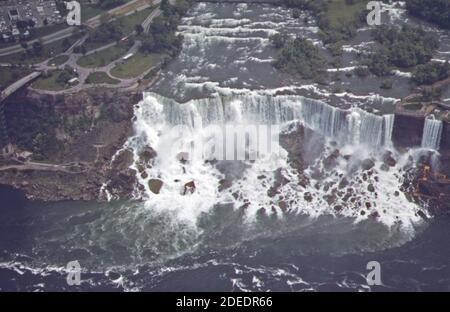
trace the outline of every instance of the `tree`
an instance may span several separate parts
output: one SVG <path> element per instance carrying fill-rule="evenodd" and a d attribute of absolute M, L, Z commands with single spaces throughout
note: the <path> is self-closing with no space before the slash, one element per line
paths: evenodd
<path fill-rule="evenodd" d="M 408 0 L 406 3 L 406 7 L 409 13 L 414 16 L 418 17 L 430 22 L 438 25 L 445 28 L 450 29 L 450 1 L 446 0 Z"/>
<path fill-rule="evenodd" d="M 68 38 L 64 38 L 61 44 L 61 45 L 64 50 L 68 50 L 66 49 L 70 48 L 71 44 L 69 39 Z"/>
<path fill-rule="evenodd" d="M 411 78 L 411 81 L 417 85 L 422 85 L 424 84 L 429 85 L 444 79 L 448 78 L 450 75 L 450 65 L 448 61 L 445 63 L 430 62 L 424 65 L 420 65 L 415 69 Z"/>
<path fill-rule="evenodd" d="M 287 40 L 287 36 L 284 34 L 278 33 L 276 34 L 275 34 L 270 37 L 270 41 L 275 48 L 278 49 L 282 48 L 285 44 Z"/>
<path fill-rule="evenodd" d="M 34 54 L 39 56 L 42 55 L 43 50 L 43 46 L 41 42 L 39 41 L 35 41 L 32 45 L 32 50 Z"/>
<path fill-rule="evenodd" d="M 142 25 L 140 24 L 136 24 L 134 28 L 135 32 L 139 35 L 144 31 L 144 29 Z"/>
<path fill-rule="evenodd" d="M 162 0 L 160 6 L 161 10 L 165 16 L 168 16 L 172 14 L 172 7 L 169 1 L 167 0 Z"/>
<path fill-rule="evenodd" d="M 26 50 L 28 47 L 28 43 L 25 41 L 21 42 L 21 44 L 22 48 Z"/>

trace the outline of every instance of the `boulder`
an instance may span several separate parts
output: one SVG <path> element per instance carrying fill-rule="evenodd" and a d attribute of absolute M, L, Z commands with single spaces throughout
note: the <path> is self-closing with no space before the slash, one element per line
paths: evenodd
<path fill-rule="evenodd" d="M 196 188 L 195 182 L 193 181 L 191 181 L 187 183 L 184 186 L 183 195 L 189 194 L 193 194 L 195 192 Z"/>
<path fill-rule="evenodd" d="M 391 152 L 386 152 L 383 156 L 383 160 L 384 164 L 390 167 L 395 167 L 396 163 L 396 161 L 393 157 L 393 156 Z"/>
<path fill-rule="evenodd" d="M 142 149 L 139 154 L 139 158 L 146 163 L 155 158 L 157 155 L 156 151 L 151 147 L 149 146 L 147 146 Z"/>
<path fill-rule="evenodd" d="M 364 161 L 363 159 L 362 166 L 363 170 L 366 171 L 372 169 L 375 165 L 374 161 L 371 159 L 365 159 Z"/>
<path fill-rule="evenodd" d="M 150 179 L 148 183 L 150 190 L 155 194 L 159 194 L 161 189 L 163 185 L 163 181 L 162 181 L 158 179 Z"/>

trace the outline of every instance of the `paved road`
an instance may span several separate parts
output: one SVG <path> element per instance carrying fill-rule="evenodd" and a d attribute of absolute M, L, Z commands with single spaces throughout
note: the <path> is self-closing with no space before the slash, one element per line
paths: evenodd
<path fill-rule="evenodd" d="M 76 27 L 69 27 L 56 32 L 40 38 L 43 44 L 45 45 L 53 42 L 58 41 L 71 36 L 75 32 Z M 124 14 L 127 7 L 136 8 L 136 9 L 144 6 L 148 7 L 150 0 L 133 0 L 119 7 L 109 10 L 107 13 L 111 15 L 114 15 L 119 13 Z M 25 49 L 19 44 L 7 47 L 0 50 L 0 56 L 3 56 L 16 53 L 20 53 Z M 100 26 L 101 15 L 92 18 L 85 23 L 90 27 L 94 28 Z M 159 4 L 161 0 L 156 0 L 151 4 Z M 27 43 L 31 44 L 40 39 L 35 39 Z"/>
<path fill-rule="evenodd" d="M 0 97 L 0 102 L 2 101 L 10 95 L 15 92 L 26 84 L 40 76 L 42 74 L 40 71 L 36 71 L 26 76 L 15 82 L 2 91 Z"/>
<path fill-rule="evenodd" d="M 43 45 L 49 44 L 53 42 L 58 41 L 71 36 L 74 32 L 76 28 L 74 27 L 69 27 L 51 34 L 40 38 L 42 41 Z M 12 46 L 1 49 L 0 50 L 0 56 L 3 56 L 24 51 L 23 47 L 19 44 Z M 39 40 L 40 39 L 37 39 L 33 40 L 28 42 L 29 45 Z"/>
<path fill-rule="evenodd" d="M 107 12 L 107 15 L 112 16 L 118 15 L 122 15 L 136 10 L 148 7 L 149 7 L 151 3 L 153 5 L 158 4 L 162 1 L 160 0 L 153 0 L 155 1 L 147 0 L 135 0 L 128 2 L 121 6 L 112 9 Z M 100 14 L 90 19 L 84 23 L 86 25 L 92 28 L 98 27 L 101 23 L 101 19 L 103 14 Z"/>

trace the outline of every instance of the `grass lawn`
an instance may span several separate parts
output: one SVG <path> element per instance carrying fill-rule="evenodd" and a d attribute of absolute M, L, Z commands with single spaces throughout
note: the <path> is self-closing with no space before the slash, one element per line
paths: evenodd
<path fill-rule="evenodd" d="M 43 46 L 44 48 L 42 54 L 38 56 L 36 55 L 29 55 L 24 51 L 21 53 L 12 54 L 0 57 L 0 62 L 7 63 L 24 65 L 22 64 L 33 64 L 42 62 L 48 59 L 56 56 L 64 52 L 66 50 L 64 49 L 62 43 L 64 39 L 62 39 Z M 71 45 L 79 39 L 81 35 L 79 34 L 67 38 Z"/>
<path fill-rule="evenodd" d="M 122 56 L 127 52 L 128 48 L 122 44 L 118 44 L 112 47 L 93 53 L 93 54 L 81 57 L 78 61 L 77 64 L 83 67 L 90 68 L 101 67 L 106 65 L 116 60 Z"/>
<path fill-rule="evenodd" d="M 117 84 L 121 81 L 114 79 L 113 79 L 110 77 L 104 72 L 94 72 L 89 75 L 86 80 L 86 83 L 91 84 L 99 84 L 103 83 L 110 84 Z"/>
<path fill-rule="evenodd" d="M 4 90 L 3 89 L 19 79 L 31 73 L 30 69 L 18 67 L 19 68 L 4 67 L 0 67 L 0 90 Z"/>
<path fill-rule="evenodd" d="M 163 59 L 164 54 L 143 54 L 139 52 L 129 59 L 119 64 L 111 70 L 111 74 L 115 77 L 125 79 L 129 78 L 133 78 L 140 75 L 150 68 L 154 66 Z"/>
<path fill-rule="evenodd" d="M 134 13 L 127 16 L 124 16 L 120 17 L 113 21 L 113 23 L 118 25 L 124 34 L 128 35 L 129 34 L 134 31 L 134 29 L 135 25 L 140 24 L 147 18 L 154 9 L 153 7 L 150 7 L 143 10 Z"/>
<path fill-rule="evenodd" d="M 63 72 L 63 70 L 57 70 L 52 72 L 50 72 L 48 77 L 42 77 L 38 78 L 35 82 L 32 83 L 32 87 L 36 89 L 51 91 L 58 91 L 66 89 L 74 85 L 63 84 L 58 82 L 57 79 L 59 75 L 59 74 Z"/>
<path fill-rule="evenodd" d="M 81 3 L 81 13 L 82 11 L 81 17 L 83 23 L 91 18 L 103 13 L 105 11 L 99 8 L 98 8 L 86 3 Z"/>
<path fill-rule="evenodd" d="M 338 26 L 343 24 L 348 23 L 356 18 L 357 13 L 365 8 L 367 4 L 367 0 L 354 0 L 354 4 L 347 4 L 345 0 L 333 0 L 329 2 L 328 7 L 327 15 L 330 20 L 331 27 Z"/>
<path fill-rule="evenodd" d="M 154 7 L 150 7 L 145 9 L 131 14 L 127 16 L 122 16 L 110 22 L 118 26 L 124 36 L 130 35 L 134 30 L 135 25 L 141 24 L 154 9 Z M 90 42 L 89 39 L 85 42 L 86 51 L 90 51 L 104 46 L 113 42 L 112 40 L 103 42 Z"/>
<path fill-rule="evenodd" d="M 50 66 L 58 66 L 64 64 L 69 58 L 69 56 L 67 55 L 59 55 L 49 60 L 47 64 Z"/>

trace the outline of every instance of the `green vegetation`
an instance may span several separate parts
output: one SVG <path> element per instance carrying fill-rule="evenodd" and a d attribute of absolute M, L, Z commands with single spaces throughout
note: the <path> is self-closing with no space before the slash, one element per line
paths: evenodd
<path fill-rule="evenodd" d="M 128 46 L 120 43 L 108 48 L 80 58 L 77 62 L 79 66 L 90 68 L 101 67 L 106 65 L 116 60 L 125 54 L 128 50 Z"/>
<path fill-rule="evenodd" d="M 36 45 L 29 45 L 27 44 L 22 53 L 12 54 L 0 57 L 0 62 L 4 63 L 17 64 L 23 65 L 26 64 L 33 64 L 42 62 L 48 59 L 56 56 L 62 53 L 67 49 L 63 46 L 64 40 L 69 46 L 74 43 L 79 39 L 81 34 L 76 34 L 68 38 L 53 42 L 49 44 L 45 45 L 40 44 Z"/>
<path fill-rule="evenodd" d="M 143 10 L 139 11 L 127 16 L 120 17 L 113 21 L 109 22 L 107 17 L 103 18 L 105 19 L 101 25 L 90 33 L 89 37 L 81 49 L 84 49 L 86 51 L 90 51 L 103 46 L 110 43 L 117 42 L 124 37 L 131 34 L 134 30 L 136 25 L 140 25 L 153 10 L 153 8 L 148 8 Z"/>
<path fill-rule="evenodd" d="M 144 54 L 139 52 L 127 60 L 118 65 L 111 70 L 111 75 L 118 78 L 124 79 L 136 77 L 142 74 L 147 70 L 154 66 L 163 59 L 164 55 L 160 54 Z"/>
<path fill-rule="evenodd" d="M 1 90 L 18 80 L 23 77 L 31 73 L 31 70 L 26 68 L 20 67 L 0 67 L 0 90 Z"/>
<path fill-rule="evenodd" d="M 103 84 L 101 83 L 108 84 L 117 84 L 121 81 L 112 78 L 108 76 L 105 72 L 93 72 L 88 77 L 87 76 L 86 83 L 91 84 Z"/>
<path fill-rule="evenodd" d="M 421 18 L 429 22 L 434 23 L 442 27 L 450 29 L 450 1 L 446 0 L 408 0 L 406 3 L 406 7 L 409 13 L 414 16 Z"/>
<path fill-rule="evenodd" d="M 434 50 L 438 48 L 439 44 L 438 40 L 435 34 L 427 33 L 423 29 L 405 26 L 401 30 L 395 27 L 381 26 L 375 29 L 373 33 L 373 38 L 380 44 L 374 53 L 367 59 L 367 65 L 372 73 L 379 76 L 388 75 L 393 67 L 408 68 L 428 62 L 431 58 Z"/>
<path fill-rule="evenodd" d="M 320 54 L 319 49 L 306 39 L 302 38 L 298 38 L 285 41 L 274 66 L 280 70 L 293 74 L 297 74 L 306 79 L 311 79 L 322 80 L 325 74 L 324 68 L 325 66 L 325 60 Z"/>
<path fill-rule="evenodd" d="M 112 23 L 117 25 L 120 30 L 121 30 L 123 34 L 127 35 L 133 32 L 136 25 L 139 25 L 143 23 L 143 22 L 150 14 L 154 9 L 153 7 L 150 7 L 127 16 L 123 16 L 113 21 Z"/>
<path fill-rule="evenodd" d="M 76 73 L 71 68 L 67 68 L 63 70 L 58 70 L 51 72 L 47 75 L 39 78 L 32 84 L 32 87 L 37 89 L 51 91 L 58 91 L 63 90 L 69 87 L 68 82 L 72 78 L 76 77 Z"/>
<path fill-rule="evenodd" d="M 429 63 L 422 65 L 417 66 L 415 70 L 411 79 L 415 84 L 420 85 L 426 84 L 429 85 L 444 79 L 448 78 L 450 75 L 450 66 L 449 62 L 443 63 L 433 62 L 429 62 Z"/>
<path fill-rule="evenodd" d="M 381 89 L 392 89 L 393 85 L 393 80 L 391 79 L 387 79 L 383 80 L 380 86 Z"/>
<path fill-rule="evenodd" d="M 81 14 L 82 22 L 84 22 L 90 19 L 91 18 L 101 14 L 102 13 L 106 11 L 96 5 L 88 3 L 82 2 L 81 4 L 81 8 L 82 16 Z"/>
<path fill-rule="evenodd" d="M 186 13 L 193 1 L 178 0 L 175 5 L 171 5 L 167 0 L 162 0 L 161 5 L 162 15 L 154 19 L 152 23 L 148 34 L 142 34 L 139 38 L 142 40 L 141 53 L 166 53 L 172 56 L 177 55 L 181 49 L 182 37 L 175 35 L 176 29 L 180 21 L 182 16 Z"/>
<path fill-rule="evenodd" d="M 63 64 L 68 61 L 69 57 L 68 55 L 59 55 L 49 60 L 47 64 L 50 66 L 58 66 Z"/>
<path fill-rule="evenodd" d="M 37 110 L 27 103 L 19 103 L 16 105 L 21 105 L 22 109 L 19 110 L 15 109 L 14 112 L 9 112 L 7 107 L 6 113 L 8 120 L 9 133 L 12 139 L 21 149 L 27 150 L 33 152 L 33 158 L 36 160 L 51 159 L 62 150 L 61 144 L 56 135 L 56 129 L 59 123 L 58 119 L 52 109 L 41 109 Z"/>
<path fill-rule="evenodd" d="M 321 30 L 320 34 L 325 44 L 336 43 L 341 41 L 350 39 L 355 36 L 357 28 L 365 21 L 367 0 L 284 0 L 284 4 L 289 7 L 304 10 L 309 10 L 315 15 L 318 20 L 318 24 Z"/>

